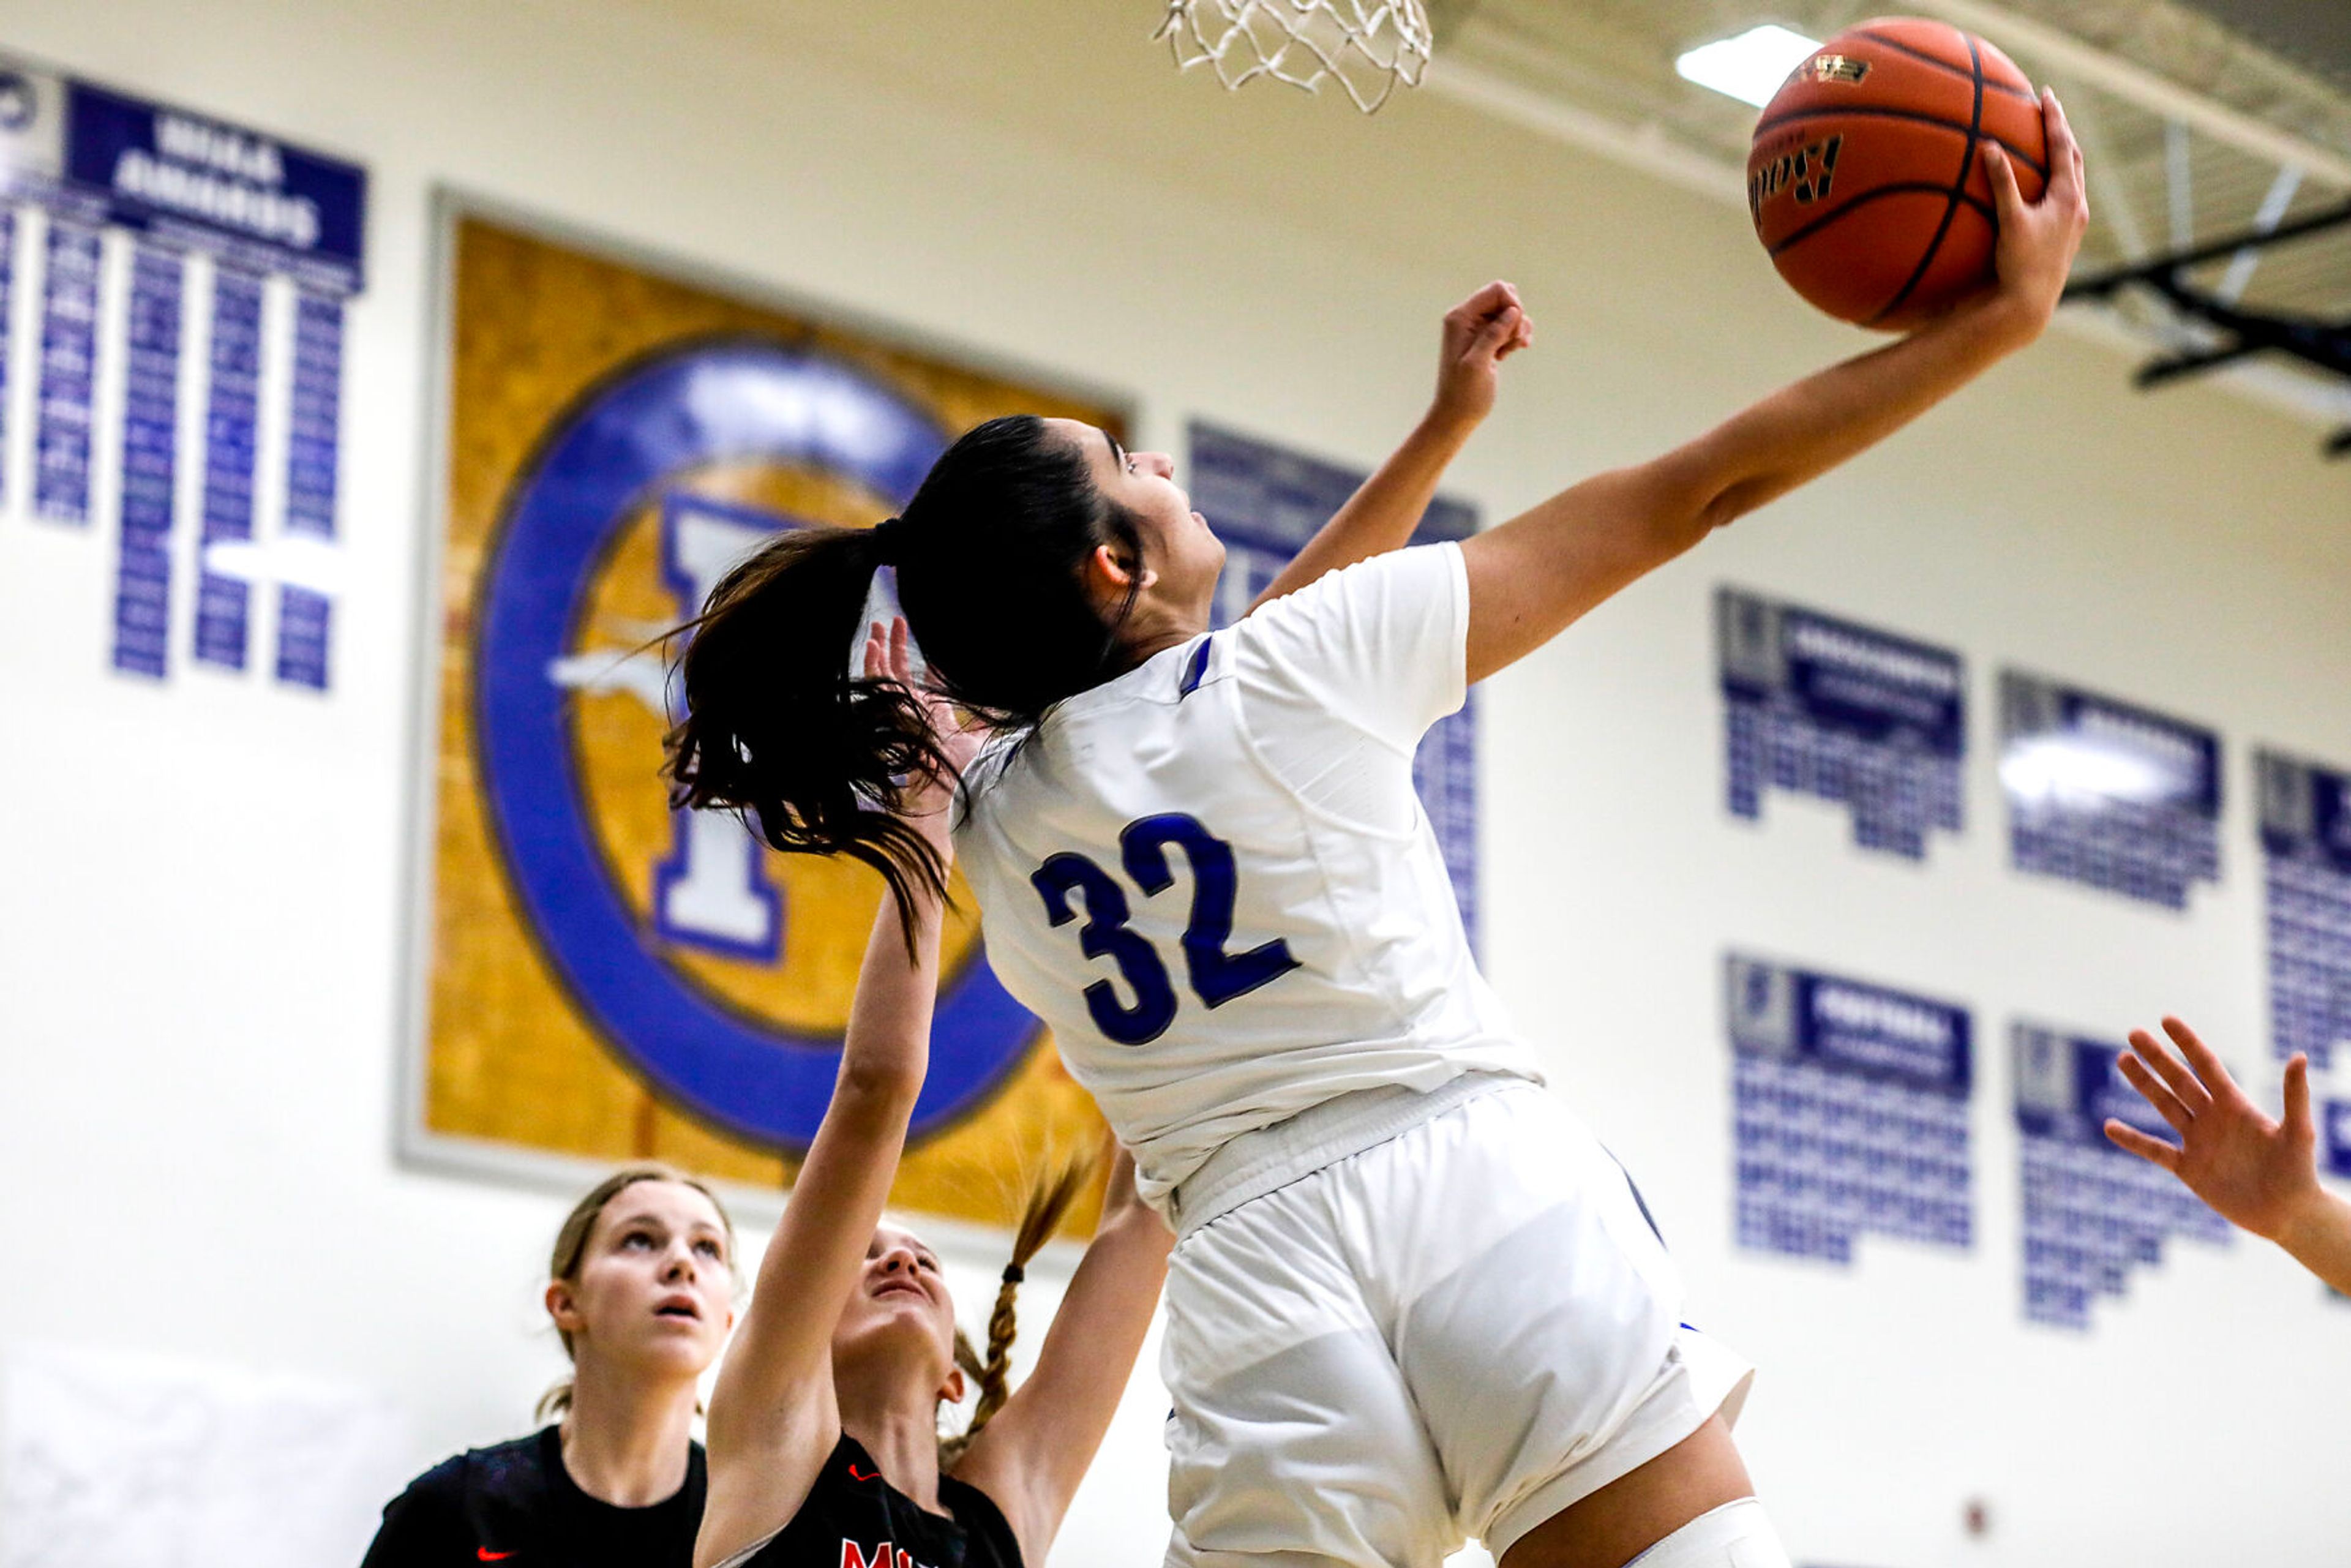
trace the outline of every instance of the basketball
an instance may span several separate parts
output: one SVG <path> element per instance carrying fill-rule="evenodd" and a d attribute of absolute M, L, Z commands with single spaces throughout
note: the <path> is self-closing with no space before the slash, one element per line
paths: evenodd
<path fill-rule="evenodd" d="M 1913 18 L 1881 18 L 1860 24 L 1821 45 L 1792 72 L 1764 110 L 1755 131 L 1747 169 L 1749 202 L 1757 233 L 1782 277 L 1809 302 L 1839 319 L 1898 331 L 1929 319 L 1992 280 L 1997 211 L 1980 147 L 1990 140 L 2006 150 L 2025 199 L 2037 200 L 2047 178 L 2047 149 L 2041 106 L 2032 84 L 1998 47 L 1945 23 Z"/>

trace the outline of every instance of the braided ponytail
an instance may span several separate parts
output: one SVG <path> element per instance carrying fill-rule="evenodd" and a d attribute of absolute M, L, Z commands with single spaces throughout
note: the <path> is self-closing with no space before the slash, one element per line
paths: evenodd
<path fill-rule="evenodd" d="M 1066 1161 L 1057 1171 L 1042 1173 L 1032 1185 L 1016 1231 L 1011 1259 L 1002 1272 L 1002 1281 L 988 1322 L 987 1351 L 984 1359 L 974 1352 L 969 1341 L 958 1331 L 956 1346 L 956 1365 L 977 1383 L 980 1396 L 967 1430 L 958 1437 L 941 1443 L 941 1464 L 946 1469 L 959 1459 L 1008 1397 L 1009 1356 L 1017 1336 L 1016 1296 L 1025 1278 L 1025 1267 L 1055 1232 L 1077 1197 L 1090 1186 L 1103 1163 L 1101 1150 Z"/>

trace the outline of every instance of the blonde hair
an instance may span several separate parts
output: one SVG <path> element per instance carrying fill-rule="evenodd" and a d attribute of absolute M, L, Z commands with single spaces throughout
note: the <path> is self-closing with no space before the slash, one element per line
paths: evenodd
<path fill-rule="evenodd" d="M 1085 1190 L 1102 1165 L 1102 1151 L 1096 1150 L 1040 1172 L 1033 1180 L 1016 1230 L 1013 1249 L 989 1318 L 987 1353 L 984 1359 L 959 1328 L 956 1333 L 955 1364 L 978 1386 L 978 1400 L 967 1427 L 960 1435 L 941 1438 L 939 1458 L 942 1470 L 950 1469 L 962 1457 L 1008 1397 L 1009 1353 L 1017 1338 L 1016 1296 L 1027 1265 L 1056 1230 L 1078 1196 Z"/>
<path fill-rule="evenodd" d="M 553 1244 L 549 1267 L 549 1280 L 576 1284 L 595 1225 L 608 1205 L 626 1188 L 645 1182 L 664 1182 L 687 1186 L 702 1194 L 716 1210 L 725 1235 L 729 1268 L 736 1253 L 736 1238 L 731 1218 L 716 1194 L 703 1182 L 671 1166 L 653 1161 L 625 1166 L 604 1178 L 580 1198 L 559 1227 Z M 542 1422 L 563 1416 L 571 1407 L 573 1385 L 569 1377 L 553 1385 L 538 1401 L 534 1418 Z M 558 1327 L 558 1334 L 568 1361 L 575 1357 L 571 1333 Z"/>

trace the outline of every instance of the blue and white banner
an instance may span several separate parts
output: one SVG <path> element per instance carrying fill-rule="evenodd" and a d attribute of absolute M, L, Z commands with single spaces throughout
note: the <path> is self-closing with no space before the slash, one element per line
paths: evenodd
<path fill-rule="evenodd" d="M 256 591 L 277 590 L 275 676 L 283 684 L 324 690 L 340 558 L 335 551 L 344 302 L 363 285 L 366 174 L 360 166 L 242 126 L 0 56 L 0 192 L 9 204 L 0 242 L 0 296 L 35 264 L 41 274 L 37 360 L 30 366 L 0 337 L 0 377 L 37 375 L 31 516 L 82 525 L 112 496 L 119 533 L 112 665 L 153 679 L 168 674 L 175 634 L 197 662 L 228 671 L 247 669 Z M 173 539 L 190 526 L 201 528 L 193 585 L 172 581 Z M 265 428 L 285 432 L 283 489 L 258 476 Z M 181 517 L 179 471 L 191 461 L 204 476 L 195 517 Z M 47 237 L 29 246 L 20 236 L 28 225 Z M 283 497 L 263 516 L 256 497 Z M 191 325 L 200 336 L 186 366 Z"/>
<path fill-rule="evenodd" d="M 36 419 L 35 514 L 47 520 L 80 526 L 89 520 L 93 448 L 102 246 L 98 231 L 59 217 L 50 222 L 45 251 Z"/>
<path fill-rule="evenodd" d="M 0 56 L 0 162 L 11 197 L 27 199 L 85 225 L 125 228 L 179 249 L 206 251 L 249 271 L 287 275 L 311 289 L 340 296 L 360 291 L 362 281 L 365 172 L 358 166 L 219 119 L 127 94 Z"/>
<path fill-rule="evenodd" d="M 141 244 L 133 254 L 127 351 L 127 383 L 120 425 L 120 529 L 112 662 L 118 669 L 158 678 L 166 672 L 170 617 L 171 535 L 174 505 L 183 284 L 181 259 L 174 254 Z"/>
<path fill-rule="evenodd" d="M 338 299 L 304 293 L 298 301 L 294 341 L 285 523 L 288 534 L 330 542 L 334 538 L 342 336 L 341 305 Z M 329 685 L 328 652 L 333 600 L 314 586 L 288 583 L 281 589 L 277 675 L 282 681 L 324 690 Z"/>
<path fill-rule="evenodd" d="M 2220 742 L 2216 731 L 2043 677 L 2006 670 L 2001 676 L 2002 752 L 2000 773 L 2010 807 L 2011 862 L 2017 869 L 2074 882 L 2166 908 L 2185 909 L 2192 883 L 2217 881 L 2220 873 Z"/>
<path fill-rule="evenodd" d="M 243 544 L 253 539 L 263 329 L 263 286 L 260 278 L 225 266 L 215 273 L 211 310 L 208 399 L 206 408 L 201 538 L 207 553 L 218 543 Z M 193 653 L 197 660 L 240 671 L 246 666 L 252 585 L 244 578 L 207 568 L 200 571 Z"/>
<path fill-rule="evenodd" d="M 2351 1046 L 2351 775 L 2266 749 L 2257 752 L 2256 766 L 2264 856 L 2273 1048 L 2280 1059 L 2304 1051 L 2320 1070 L 2331 1067 L 2335 1046 Z"/>
<path fill-rule="evenodd" d="M 1216 618 L 1219 626 L 1238 620 L 1320 528 L 1343 506 L 1369 476 L 1196 421 L 1188 427 L 1189 467 L 1185 476 L 1192 501 L 1228 547 L 1226 568 L 1218 584 Z M 1444 856 L 1473 948 L 1479 932 L 1476 736 L 1478 695 L 1473 687 L 1462 708 L 1431 728 L 1415 758 L 1414 779 Z M 1476 512 L 1465 504 L 1440 497 L 1431 503 L 1414 537 L 1416 543 L 1465 538 L 1476 530 Z"/>
<path fill-rule="evenodd" d="M 1973 1245 L 1970 1114 L 1972 1078 L 1971 1015 L 1958 1005 L 1855 980 L 1731 954 L 1726 960 L 1726 1013 L 1732 1049 L 1738 1244 L 1744 1248 L 1849 1264 L 1859 1235 L 1876 1233 L 1960 1250 Z"/>
<path fill-rule="evenodd" d="M 1717 594 L 1719 675 L 1725 699 L 1728 804 L 1733 815 L 1758 820 L 1766 786 L 1812 796 L 1850 809 L 1857 845 L 1922 860 L 1931 830 L 1960 831 L 1967 701 L 1963 661 L 1958 653 L 1725 586 Z"/>
<path fill-rule="evenodd" d="M 2011 1026 L 2015 1113 L 2021 1136 L 2023 1312 L 2029 1322 L 2087 1330 L 2097 1297 L 2124 1295 L 2132 1269 L 2160 1262 L 2165 1239 L 2179 1236 L 2211 1244 L 2227 1244 L 2231 1227 L 2169 1174 L 2116 1146 L 2102 1131 L 2108 1117 L 2176 1143 L 2177 1135 L 2116 1067 L 2121 1046 L 2020 1020 Z"/>
<path fill-rule="evenodd" d="M 2321 1154 L 2327 1173 L 2338 1178 L 2351 1179 L 2351 1100 L 2326 1099 L 2321 1106 L 2323 1148 Z"/>
<path fill-rule="evenodd" d="M 13 326 L 17 267 L 16 254 L 19 227 L 15 211 L 0 205 L 0 495 L 4 495 L 14 476 L 6 471 L 5 461 L 8 447 L 10 394 L 14 335 Z"/>

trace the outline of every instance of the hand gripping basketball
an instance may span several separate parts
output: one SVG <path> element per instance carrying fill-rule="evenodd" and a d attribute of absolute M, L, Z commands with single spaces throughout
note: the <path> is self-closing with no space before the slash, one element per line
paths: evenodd
<path fill-rule="evenodd" d="M 1987 149 L 1986 161 L 2000 218 L 1995 264 L 2000 291 L 2023 310 L 2036 333 L 2055 310 L 2086 227 L 2089 213 L 2082 153 L 2053 90 L 2043 89 L 2042 96 L 2048 149 L 2049 174 L 2046 187 L 2039 201 L 2026 201 L 2006 152 L 1995 144 Z"/>
<path fill-rule="evenodd" d="M 1912 18 L 1881 18 L 1858 25 L 1821 46 L 1795 69 L 1759 119 L 1748 167 L 1750 212 L 1760 238 L 1782 276 L 1808 301 L 1838 319 L 1888 330 L 1909 330 L 2014 273 L 2001 235 L 2009 225 L 1996 181 L 2005 174 L 2012 206 L 2032 207 L 2065 176 L 2071 202 L 2061 194 L 2033 228 L 2064 230 L 2058 215 L 2079 208 L 2079 157 L 2053 106 L 1996 47 L 1945 24 Z M 2013 259 L 2039 256 L 2038 233 Z"/>

